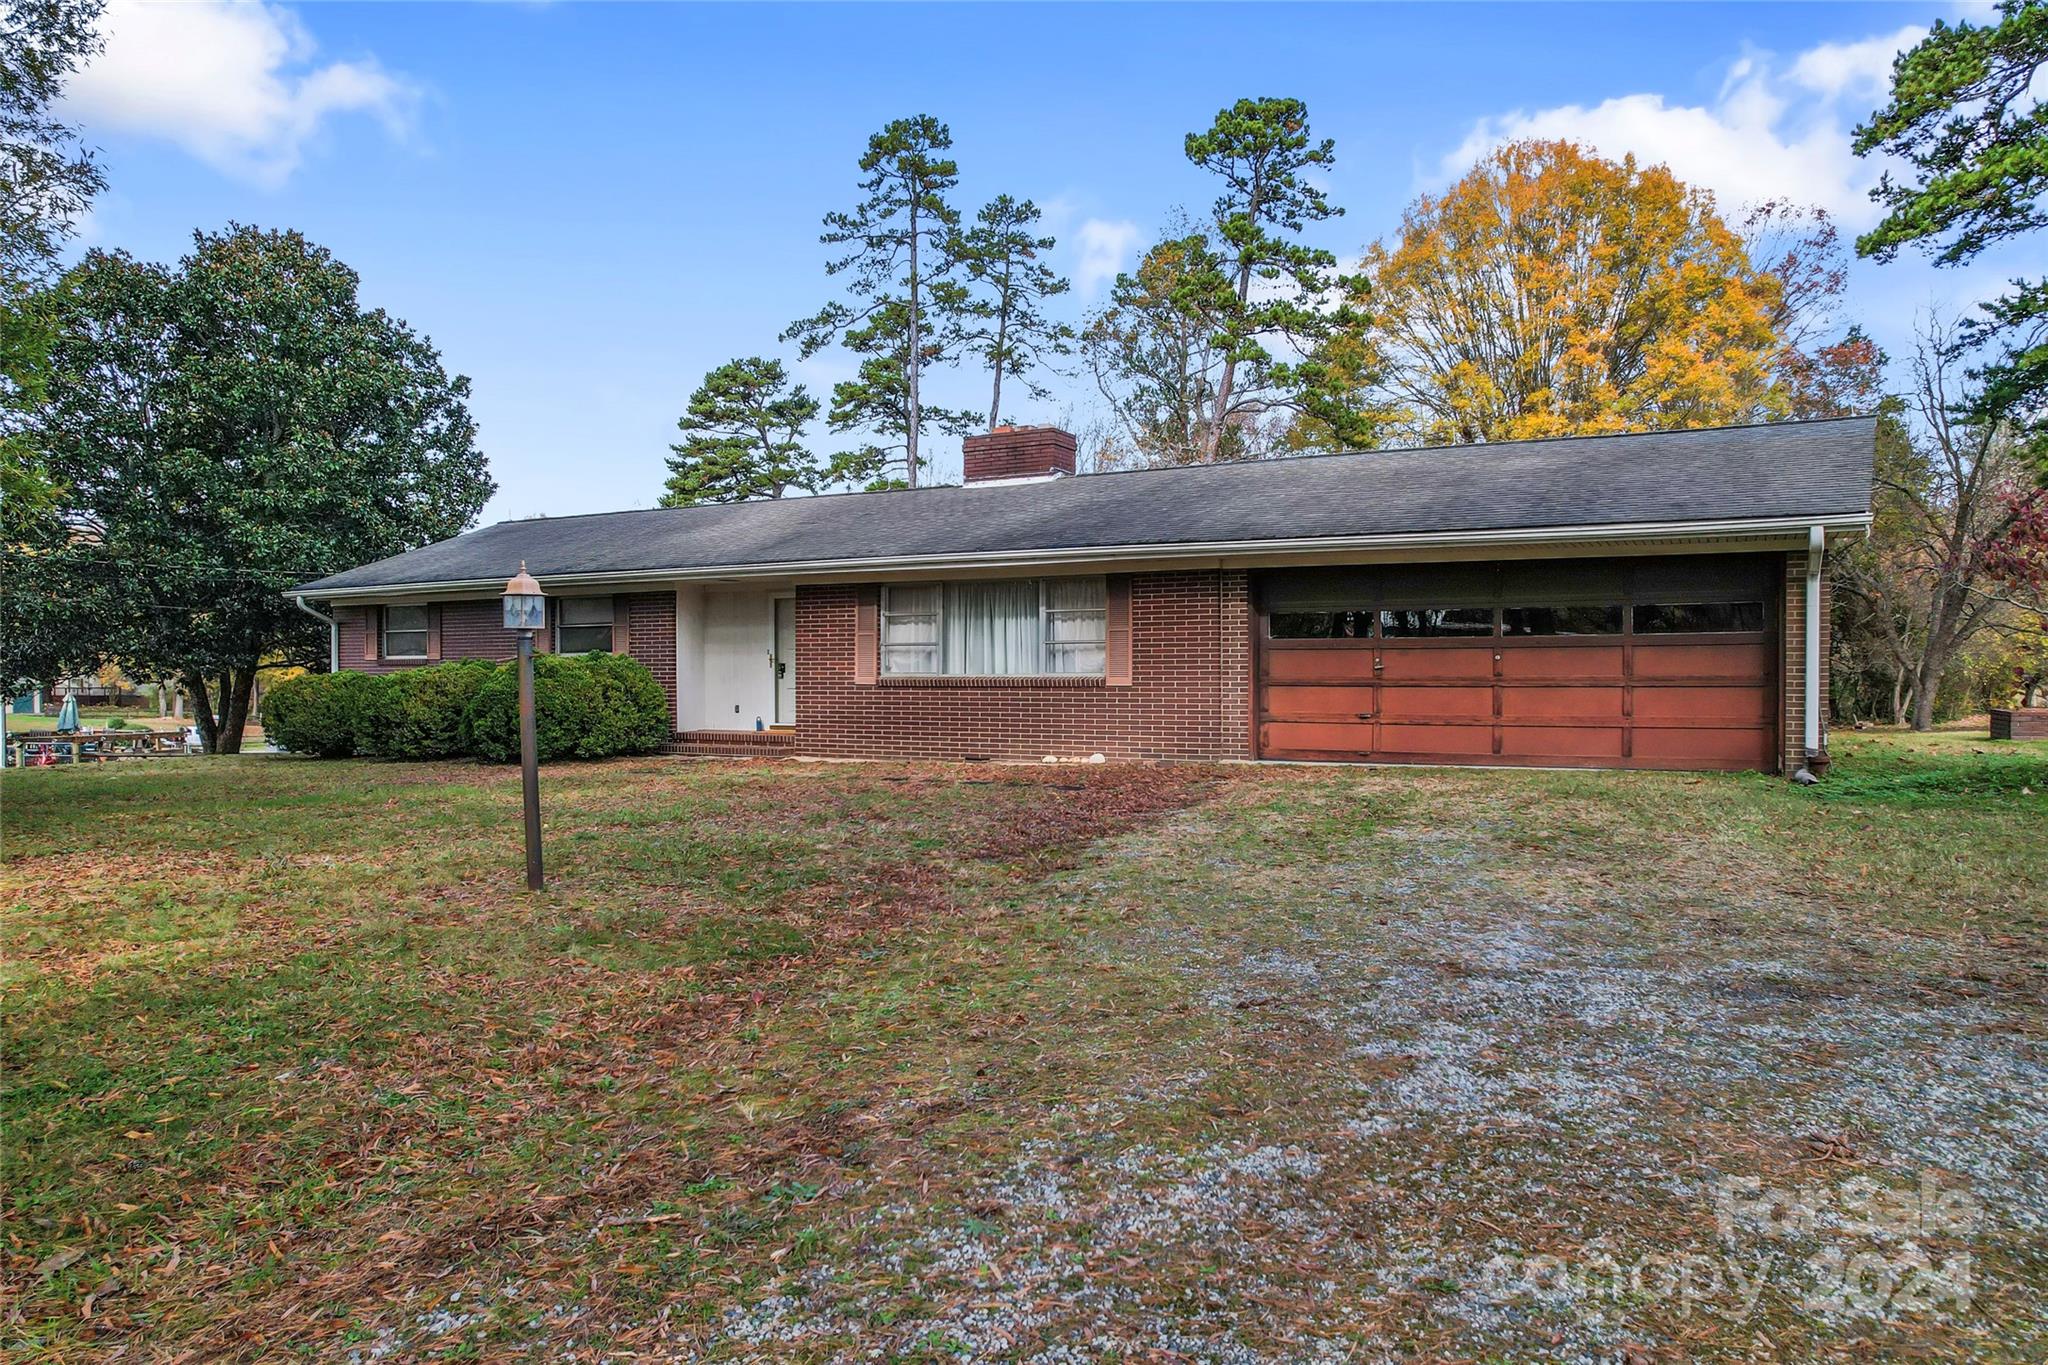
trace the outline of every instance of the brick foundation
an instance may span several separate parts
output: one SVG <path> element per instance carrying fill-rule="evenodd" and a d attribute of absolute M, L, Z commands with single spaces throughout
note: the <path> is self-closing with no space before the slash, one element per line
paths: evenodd
<path fill-rule="evenodd" d="M 1132 683 L 1123 687 L 1097 678 L 1014 679 L 888 678 L 861 684 L 855 680 L 855 613 L 862 587 L 833 585 L 800 586 L 797 599 L 798 753 L 825 757 L 1037 760 L 1049 755 L 1070 758 L 1221 760 L 1250 757 L 1249 717 L 1250 633 L 1246 575 L 1242 572 L 1196 571 L 1137 575 L 1131 582 Z"/>

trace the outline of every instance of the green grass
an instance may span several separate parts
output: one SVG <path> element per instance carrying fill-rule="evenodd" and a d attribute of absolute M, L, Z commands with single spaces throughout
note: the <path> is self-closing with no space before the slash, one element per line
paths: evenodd
<path fill-rule="evenodd" d="M 1883 802 L 1925 807 L 2027 799 L 2048 790 L 2048 741 L 1992 741 L 1973 727 L 1971 731 L 1947 730 L 1925 735 L 1890 731 L 1854 732 L 1836 736 L 1836 748 L 1848 758 L 1844 769 L 1814 791 L 1821 799 L 1836 802 Z"/>
<path fill-rule="evenodd" d="M 166 718 L 160 719 L 150 710 L 133 708 L 105 710 L 82 709 L 80 715 L 81 727 L 89 729 L 107 728 L 112 721 L 118 720 L 138 728 L 168 728 L 180 723 Z M 8 713 L 5 726 L 10 734 L 54 730 L 57 722 L 57 715 Z"/>
<path fill-rule="evenodd" d="M 99 1358 L 112 1345 L 206 1358 L 336 1354 L 441 1305 L 459 1288 L 519 1282 L 584 1323 L 705 1322 L 804 1266 L 862 1274 L 854 1227 L 917 1190 L 963 1190 L 1022 1145 L 1068 1125 L 1090 1097 L 1121 1094 L 1196 1056 L 1217 1072 L 1211 1088 L 1148 1110 L 1158 1141 L 1201 1142 L 1232 1114 L 1261 1115 L 1259 1054 L 1211 1055 L 1228 1028 L 1173 964 L 1132 948 L 1229 894 L 1254 898 L 1232 932 L 1281 945 L 1312 923 L 1296 892 L 1337 883 L 1371 851 L 1423 831 L 1491 830 L 1533 868 L 1657 891 L 1670 914 L 1761 878 L 1864 914 L 1876 933 L 2048 935 L 2046 745 L 2008 752 L 1945 735 L 1841 734 L 1830 783 L 1811 792 L 1760 776 L 1317 769 L 824 767 L 644 761 L 550 767 L 543 778 L 550 888 L 522 893 L 516 773 L 490 767 L 222 759 L 5 774 L 3 965 L 6 1266 L 17 1287 L 0 1347 L 51 1360 Z M 533 1341 L 525 1311 L 491 1310 L 481 1355 Z M 1198 802 L 1214 813 L 1199 845 L 1178 841 L 1163 824 Z M 1001 1208 L 968 1208 L 974 1236 L 1007 1226 Z M 44 1277 L 36 1268 L 66 1248 L 86 1254 Z M 1097 839 L 1135 841 L 1105 861 Z"/>

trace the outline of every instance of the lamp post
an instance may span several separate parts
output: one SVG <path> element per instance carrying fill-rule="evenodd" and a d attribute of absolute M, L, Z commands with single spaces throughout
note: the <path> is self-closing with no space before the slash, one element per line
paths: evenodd
<path fill-rule="evenodd" d="M 526 882 L 528 891 L 540 891 L 543 885 L 534 686 L 533 649 L 534 631 L 545 628 L 546 616 L 545 597 L 538 582 L 528 574 L 523 560 L 518 574 L 507 582 L 502 598 L 504 627 L 518 633 L 519 707 L 526 860 Z"/>

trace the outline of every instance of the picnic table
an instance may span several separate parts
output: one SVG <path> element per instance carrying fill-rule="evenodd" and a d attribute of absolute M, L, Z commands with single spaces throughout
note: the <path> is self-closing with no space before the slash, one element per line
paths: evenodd
<path fill-rule="evenodd" d="M 11 731 L 7 737 L 6 765 L 10 767 L 45 766 L 55 763 L 101 762 L 116 759 L 179 756 L 189 752 L 183 731 L 161 731 L 139 728 L 124 728 L 60 733 L 44 731 Z"/>

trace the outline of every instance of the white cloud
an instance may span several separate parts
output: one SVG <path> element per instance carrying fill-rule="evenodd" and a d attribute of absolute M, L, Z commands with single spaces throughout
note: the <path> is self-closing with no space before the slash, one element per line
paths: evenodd
<path fill-rule="evenodd" d="M 1918 43 L 1928 32 L 1919 26 L 1907 26 L 1893 33 L 1850 43 L 1824 43 L 1798 55 L 1789 72 L 1792 81 L 1831 100 L 1849 96 L 1874 106 L 1888 92 L 1893 59 L 1900 52 Z"/>
<path fill-rule="evenodd" d="M 1113 280 L 1122 270 L 1140 239 L 1142 229 L 1133 221 L 1090 218 L 1081 223 L 1073 236 L 1079 255 L 1074 270 L 1075 283 L 1081 298 L 1094 297 L 1103 285 Z"/>
<path fill-rule="evenodd" d="M 113 0 L 103 21 L 107 49 L 72 80 L 67 96 L 70 111 L 87 129 L 136 133 L 168 139 L 226 174 L 274 187 L 288 178 L 325 122 L 336 115 L 361 114 L 374 118 L 397 140 L 407 137 L 420 92 L 411 82 L 382 68 L 373 58 L 315 64 L 316 43 L 291 10 L 258 1 L 192 0 L 187 3 Z"/>
<path fill-rule="evenodd" d="M 1575 140 L 1613 158 L 1632 152 L 1643 163 L 1668 165 L 1683 181 L 1712 190 L 1729 213 L 1774 197 L 1822 206 L 1851 228 L 1874 222 L 1878 210 L 1867 197 L 1882 168 L 1874 161 L 1856 157 L 1850 147 L 1851 129 L 1873 109 L 1887 86 L 1892 55 L 1919 40 L 1925 30 L 1911 27 L 1855 42 L 1820 44 L 1783 66 L 1769 54 L 1746 54 L 1731 63 L 1720 90 L 1711 104 L 1675 104 L 1654 93 L 1628 94 L 1592 106 L 1570 105 L 1535 111 L 1517 111 L 1480 121 L 1437 168 L 1446 183 L 1499 143 L 1527 137 Z"/>

